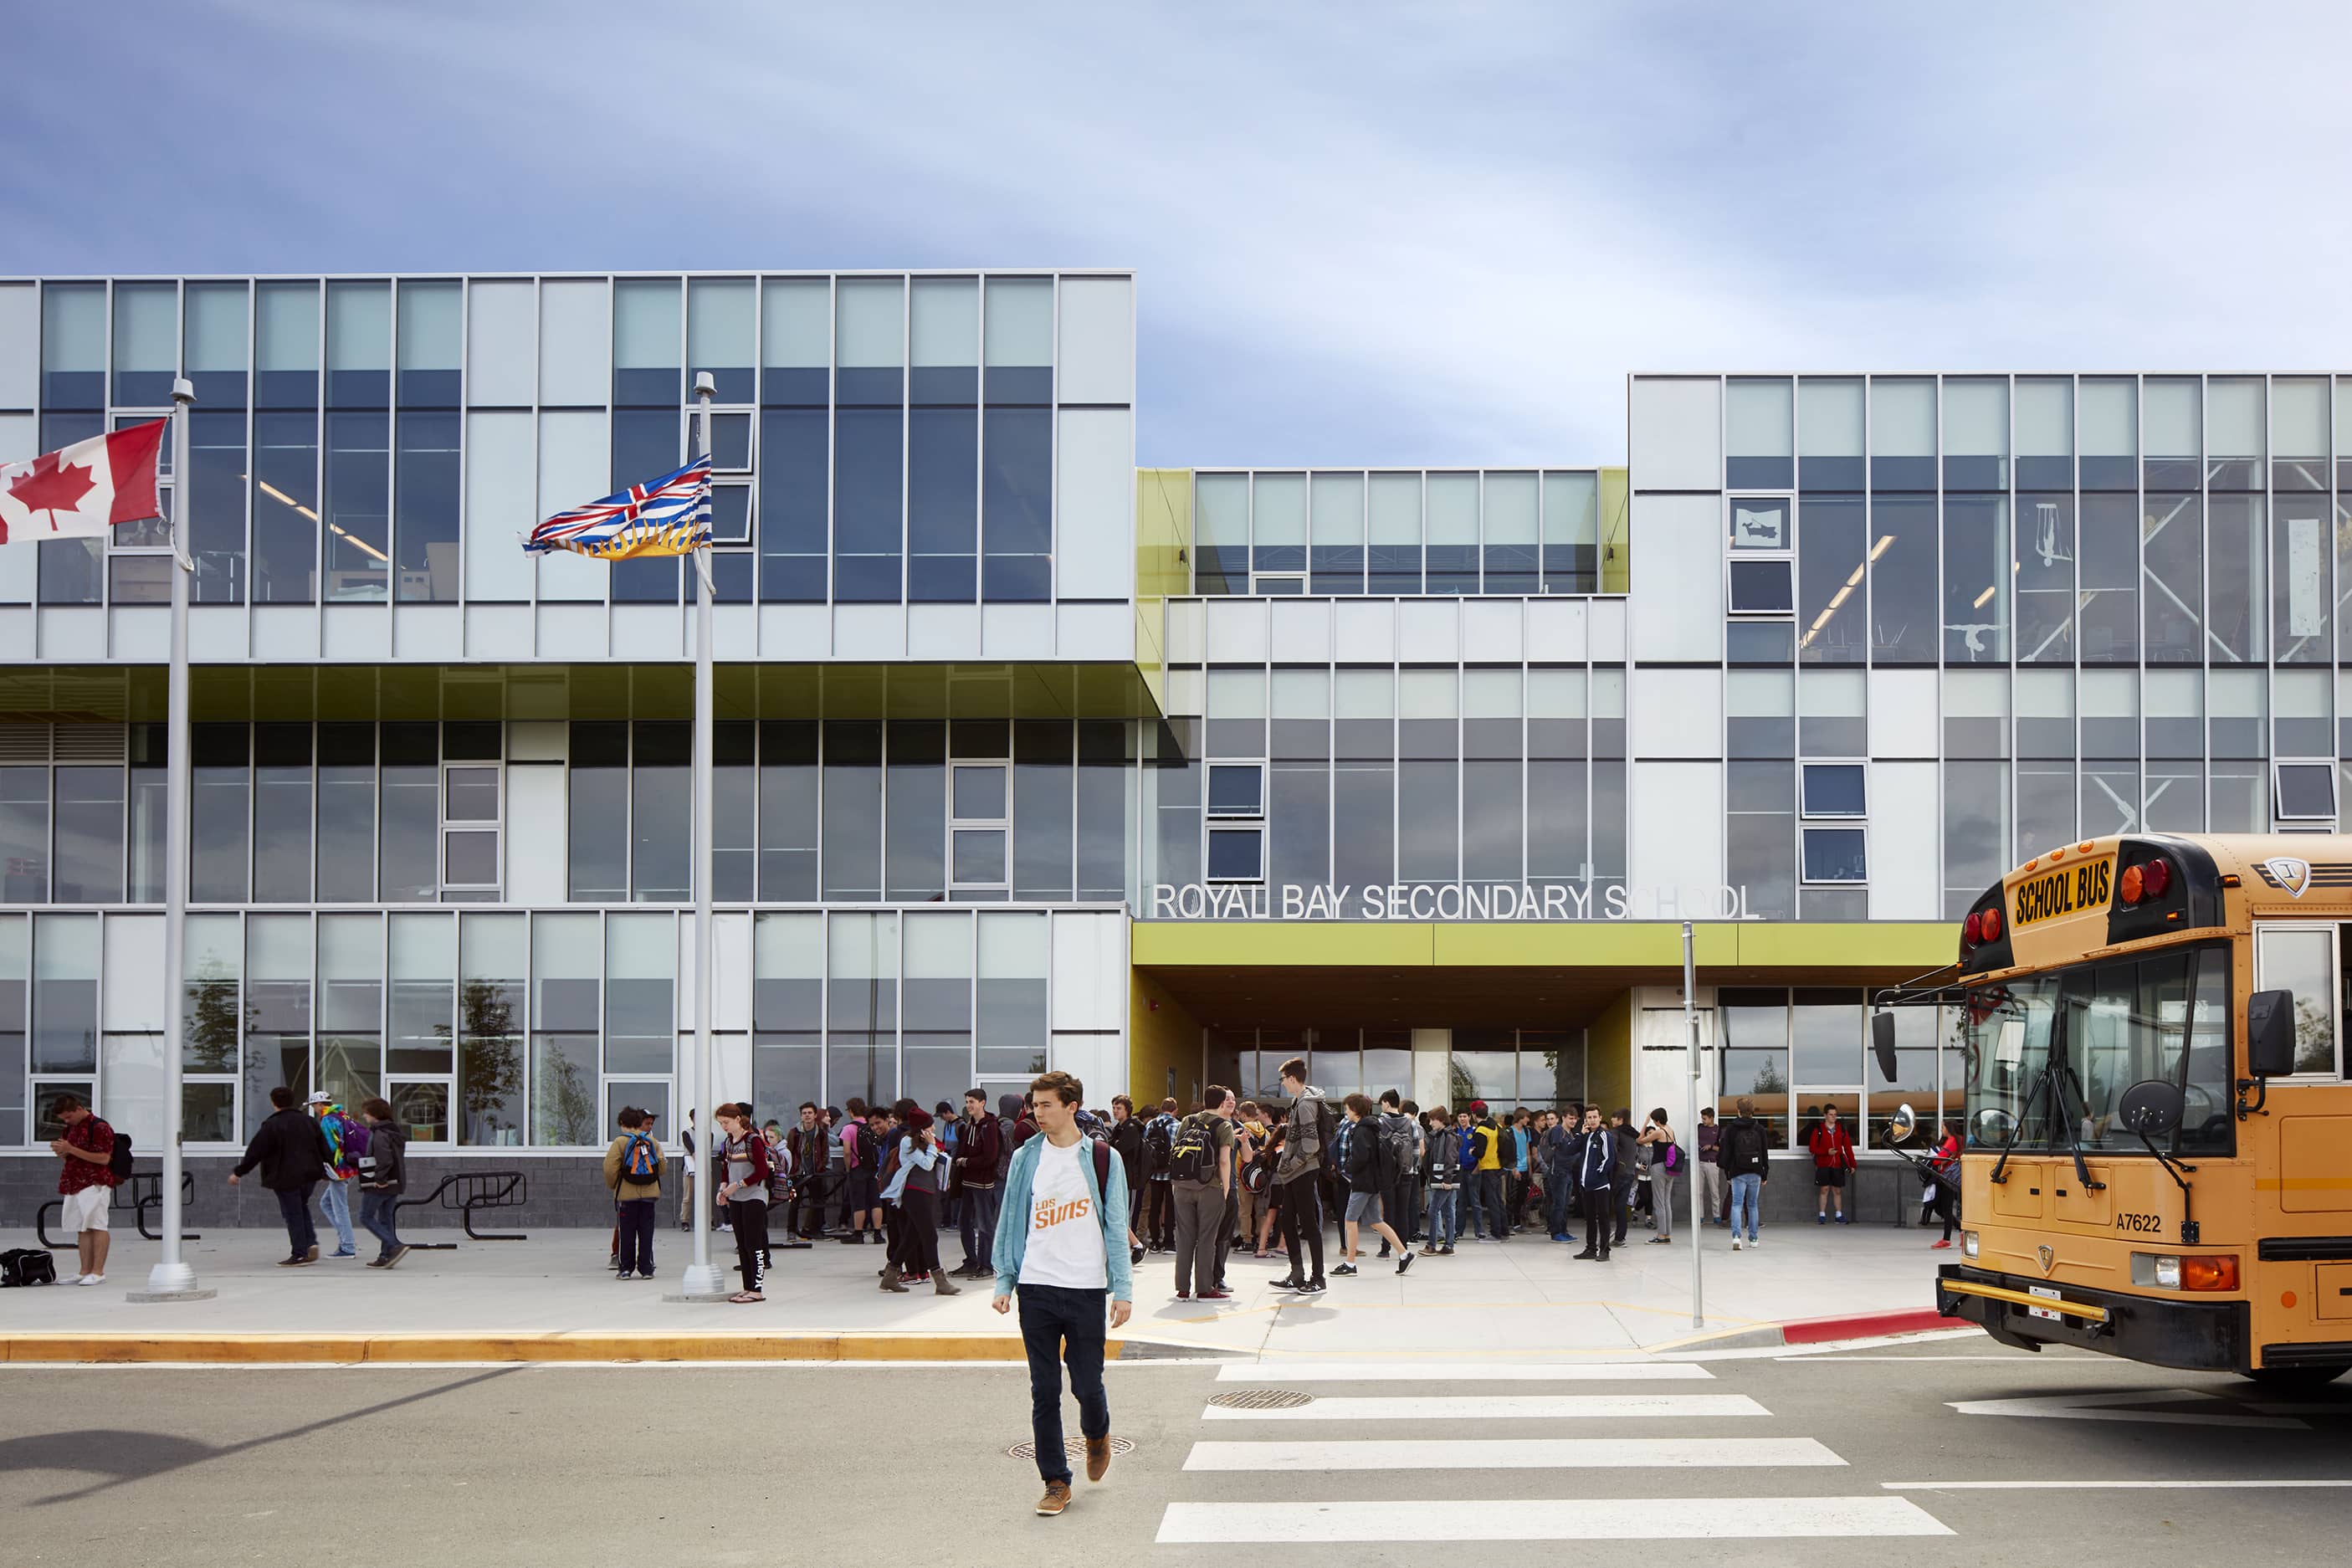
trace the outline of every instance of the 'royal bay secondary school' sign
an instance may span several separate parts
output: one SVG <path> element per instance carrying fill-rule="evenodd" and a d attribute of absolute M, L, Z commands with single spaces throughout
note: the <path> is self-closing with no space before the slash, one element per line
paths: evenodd
<path fill-rule="evenodd" d="M 1311 885 L 1156 884 L 1152 889 L 1151 918 L 1171 920 L 1395 921 L 1545 921 L 1725 920 L 1749 919 L 1746 887 L 1609 887 L 1600 889 L 1563 883 L 1473 882 L 1450 884 Z"/>

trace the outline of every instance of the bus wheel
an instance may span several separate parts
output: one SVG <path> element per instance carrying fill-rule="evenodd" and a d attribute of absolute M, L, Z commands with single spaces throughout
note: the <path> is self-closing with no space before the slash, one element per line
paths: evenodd
<path fill-rule="evenodd" d="M 2352 1365 L 2283 1365 L 2251 1370 L 2242 1374 L 2266 1389 L 2290 1391 L 2315 1390 L 2337 1379 L 2352 1369 Z"/>

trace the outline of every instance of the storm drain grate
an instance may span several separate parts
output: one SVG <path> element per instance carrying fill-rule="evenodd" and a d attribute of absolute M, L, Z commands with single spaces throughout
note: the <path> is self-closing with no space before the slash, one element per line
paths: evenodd
<path fill-rule="evenodd" d="M 1209 1402 L 1212 1405 L 1234 1409 L 1282 1409 L 1296 1408 L 1312 1403 L 1314 1396 L 1303 1391 L 1277 1388 L 1254 1388 L 1217 1394 Z"/>
<path fill-rule="evenodd" d="M 1066 1457 L 1074 1461 L 1086 1458 L 1085 1439 L 1081 1438 L 1066 1438 L 1063 1446 Z M 1005 1450 L 1007 1457 L 1023 1459 L 1034 1459 L 1035 1452 L 1034 1442 L 1021 1442 Z M 1130 1453 L 1134 1447 L 1133 1441 L 1114 1436 L 1110 1440 L 1111 1452 L 1116 1456 Z"/>

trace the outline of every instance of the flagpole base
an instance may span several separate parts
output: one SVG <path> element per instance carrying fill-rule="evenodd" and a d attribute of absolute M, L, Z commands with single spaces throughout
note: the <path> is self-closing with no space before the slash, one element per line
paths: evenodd
<path fill-rule="evenodd" d="M 684 1302 L 724 1300 L 729 1294 L 723 1271 L 715 1264 L 688 1265 L 680 1278 L 678 1293 L 666 1296 L 665 1300 Z"/>
<path fill-rule="evenodd" d="M 137 1303 L 187 1301 L 215 1299 L 216 1291 L 198 1287 L 197 1278 L 192 1265 L 183 1261 L 172 1264 L 159 1263 L 151 1268 L 146 1290 L 127 1293 L 127 1300 Z"/>

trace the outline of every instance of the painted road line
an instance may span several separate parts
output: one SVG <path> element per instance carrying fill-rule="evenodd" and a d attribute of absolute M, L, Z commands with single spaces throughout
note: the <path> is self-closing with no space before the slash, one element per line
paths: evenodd
<path fill-rule="evenodd" d="M 1839 1467 L 1847 1462 L 1812 1438 L 1736 1438 L 1664 1439 L 1612 1437 L 1564 1439 L 1517 1438 L 1477 1440 L 1196 1442 L 1182 1467 L 1189 1471 L 1349 1471 L 1588 1468 Z"/>
<path fill-rule="evenodd" d="M 1265 1384 L 1368 1381 L 1431 1382 L 1493 1382 L 1680 1381 L 1710 1380 L 1714 1374 L 1694 1363 L 1612 1363 L 1461 1364 L 1440 1363 L 1229 1363 L 1220 1367 L 1217 1381 L 1223 1383 Z"/>
<path fill-rule="evenodd" d="M 2182 1489 L 2352 1489 L 2352 1479 L 2249 1479 L 2202 1480 L 2050 1480 L 2037 1479 L 1975 1481 L 1892 1481 L 1880 1483 L 1888 1490 L 1960 1490 Z"/>
<path fill-rule="evenodd" d="M 1904 1498 L 1871 1496 L 1597 1499 L 1539 1500 L 1182 1502 L 1168 1505 L 1157 1538 L 1158 1543 L 1223 1544 L 1239 1540 L 1265 1546 L 1331 1542 L 1429 1543 L 1521 1541 L 1750 1539 L 1950 1535 L 1954 1531 Z"/>
<path fill-rule="evenodd" d="M 1234 1408 L 1213 1405 L 1204 1407 L 1203 1418 L 1214 1421 L 1415 1421 L 1501 1419 L 1580 1419 L 1706 1418 L 1769 1415 L 1765 1408 L 1745 1394 L 1672 1394 L 1668 1395 L 1539 1395 L 1487 1397 L 1354 1396 L 1315 1399 L 1311 1404 L 1290 1408 Z M 1251 1539 L 1245 1532 L 1233 1539 Z"/>

